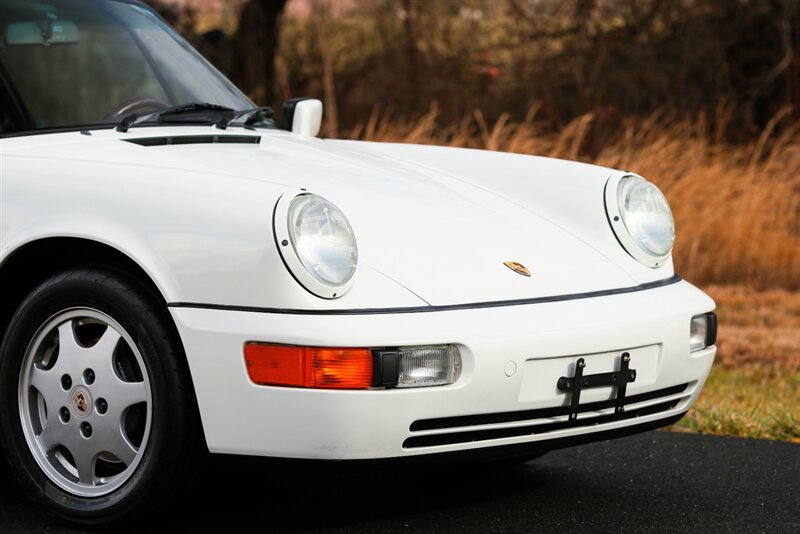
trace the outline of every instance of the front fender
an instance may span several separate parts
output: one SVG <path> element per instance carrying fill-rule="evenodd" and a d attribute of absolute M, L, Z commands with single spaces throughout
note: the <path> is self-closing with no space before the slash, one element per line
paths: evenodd
<path fill-rule="evenodd" d="M 77 237 L 106 244 L 127 255 L 149 275 L 168 303 L 175 302 L 274 308 L 305 309 L 336 307 L 417 306 L 425 303 L 397 284 L 365 266 L 359 268 L 358 279 L 350 293 L 335 301 L 325 301 L 308 293 L 288 273 L 276 249 L 272 227 L 272 210 L 278 197 L 293 188 L 268 182 L 212 173 L 63 158 L 5 151 L 2 160 L 2 218 L 0 222 L 0 262 L 30 242 L 51 237 Z"/>

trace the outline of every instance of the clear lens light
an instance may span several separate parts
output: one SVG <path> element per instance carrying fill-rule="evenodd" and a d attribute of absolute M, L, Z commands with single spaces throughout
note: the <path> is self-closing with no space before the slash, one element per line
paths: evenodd
<path fill-rule="evenodd" d="M 302 264 L 311 275 L 322 283 L 334 286 L 345 284 L 354 274 L 357 263 L 358 255 L 355 237 L 348 221 L 342 212 L 335 205 L 321 197 L 311 194 L 297 196 L 290 206 L 288 213 L 290 240 Z"/>
<path fill-rule="evenodd" d="M 702 349 L 706 347 L 707 331 L 708 326 L 707 323 L 707 315 L 702 315 L 694 316 L 691 321 L 690 330 L 690 339 L 689 344 L 690 352 L 694 352 Z"/>
<path fill-rule="evenodd" d="M 462 366 L 460 354 L 457 348 L 453 346 L 437 346 L 433 347 L 412 347 L 401 349 L 399 353 L 399 378 L 397 387 L 419 387 L 444 385 L 453 383 L 459 378 Z"/>
<path fill-rule="evenodd" d="M 668 203 L 662 192 L 653 184 L 635 176 L 629 176 L 620 181 L 618 189 L 618 199 L 620 211 L 625 226 L 633 239 L 640 248 L 647 253 L 654 256 L 664 256 L 672 250 L 675 237 L 674 220 Z"/>

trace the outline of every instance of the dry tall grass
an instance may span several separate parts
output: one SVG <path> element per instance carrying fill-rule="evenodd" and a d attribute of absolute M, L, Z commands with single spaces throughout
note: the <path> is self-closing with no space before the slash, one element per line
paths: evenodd
<path fill-rule="evenodd" d="M 714 367 L 731 371 L 736 370 L 748 374 L 760 374 L 771 377 L 783 375 L 794 377 L 800 387 L 800 291 L 790 291 L 783 289 L 773 289 L 756 292 L 742 286 L 730 286 L 710 285 L 703 289 L 716 300 L 719 325 L 718 354 Z M 795 390 L 796 401 L 800 403 L 800 390 Z"/>
<path fill-rule="evenodd" d="M 800 289 L 800 123 L 791 123 L 788 109 L 778 114 L 766 127 L 757 143 L 741 146 L 725 144 L 726 117 L 731 116 L 731 110 L 721 105 L 713 121 L 701 116 L 693 120 L 677 120 L 663 114 L 655 114 L 643 120 L 628 121 L 620 134 L 598 138 L 599 114 L 586 114 L 569 123 L 557 134 L 545 133 L 536 120 L 537 107 L 532 108 L 523 122 L 513 123 L 506 114 L 490 125 L 479 111 L 450 127 L 438 124 L 436 106 L 419 117 L 400 117 L 376 111 L 367 123 L 359 126 L 346 134 L 348 138 L 470 147 L 540 155 L 579 160 L 637 172 L 659 185 L 669 199 L 674 212 L 678 234 L 674 256 L 677 270 L 683 277 L 700 284 L 746 284 L 756 288 L 777 287 L 794 290 Z"/>

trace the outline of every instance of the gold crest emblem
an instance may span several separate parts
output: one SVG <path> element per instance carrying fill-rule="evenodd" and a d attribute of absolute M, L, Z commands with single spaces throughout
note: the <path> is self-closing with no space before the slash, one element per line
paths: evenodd
<path fill-rule="evenodd" d="M 88 409 L 88 402 L 86 397 L 83 392 L 79 391 L 76 394 L 73 399 L 77 409 L 82 413 L 86 413 Z"/>
<path fill-rule="evenodd" d="M 515 272 L 526 277 L 530 277 L 531 273 L 525 266 L 520 263 L 513 261 L 507 261 L 503 264 Z"/>

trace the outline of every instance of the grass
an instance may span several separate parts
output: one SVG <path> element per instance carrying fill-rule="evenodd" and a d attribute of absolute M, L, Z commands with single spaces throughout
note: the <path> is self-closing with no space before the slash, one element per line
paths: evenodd
<path fill-rule="evenodd" d="M 724 144 L 725 117 L 732 111 L 720 106 L 712 130 L 703 115 L 691 120 L 677 120 L 661 114 L 627 122 L 621 134 L 605 138 L 596 131 L 598 116 L 590 113 L 576 119 L 557 133 L 547 133 L 537 124 L 535 106 L 522 123 L 513 123 L 504 115 L 490 125 L 478 110 L 455 125 L 439 125 L 435 105 L 426 113 L 410 119 L 376 111 L 368 122 L 345 134 L 349 138 L 459 146 L 533 154 L 579 160 L 634 171 L 658 184 L 672 203 L 678 235 L 674 252 L 676 271 L 708 292 L 718 302 L 719 330 L 717 360 L 696 405 L 673 430 L 795 441 L 800 443 L 800 123 L 790 123 L 788 110 L 775 116 L 756 142 L 749 145 Z"/>
<path fill-rule="evenodd" d="M 800 443 L 800 292 L 776 289 L 757 292 L 742 286 L 710 286 L 706 289 L 718 303 L 719 329 L 718 356 L 707 382 L 694 408 L 673 429 L 711 434 L 787 440 Z"/>
<path fill-rule="evenodd" d="M 798 392 L 800 381 L 797 374 L 779 377 L 761 373 L 744 373 L 719 367 L 714 367 L 699 399 L 687 416 L 673 426 L 672 430 L 695 432 L 707 434 L 786 440 L 800 443 L 800 399 Z"/>

